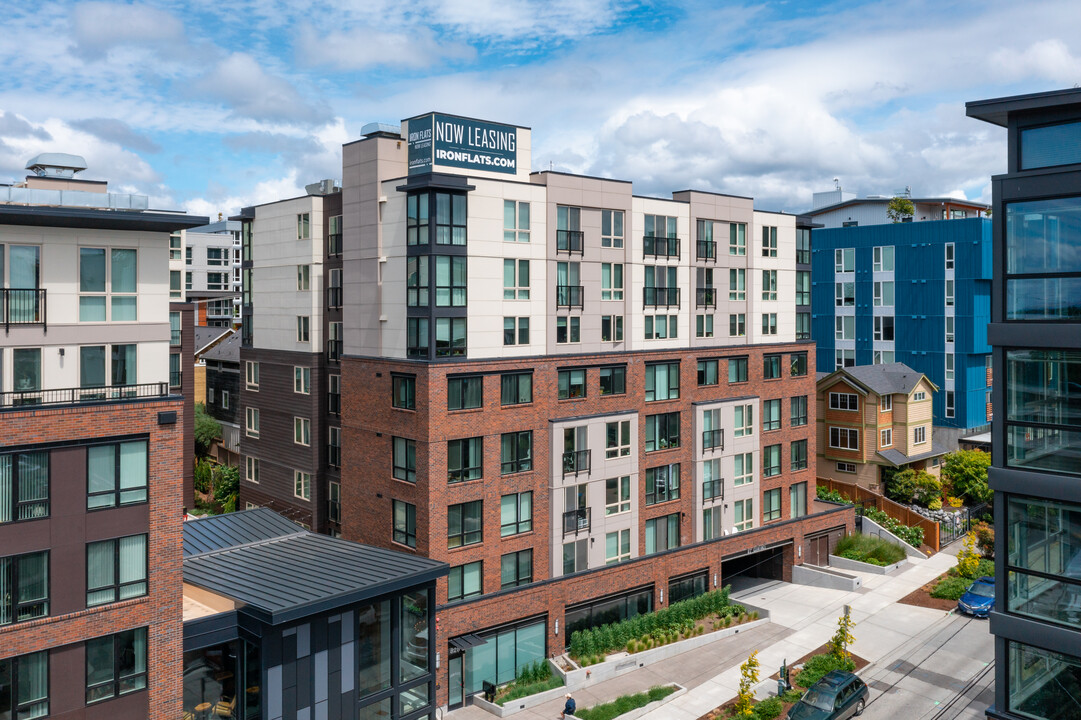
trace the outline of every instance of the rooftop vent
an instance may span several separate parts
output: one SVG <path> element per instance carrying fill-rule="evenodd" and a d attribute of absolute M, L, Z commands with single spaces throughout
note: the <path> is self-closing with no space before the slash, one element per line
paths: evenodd
<path fill-rule="evenodd" d="M 84 157 L 63 153 L 42 153 L 30 160 L 25 167 L 40 177 L 65 178 L 72 178 L 78 172 L 86 169 L 87 165 Z"/>
<path fill-rule="evenodd" d="M 377 135 L 387 135 L 401 137 L 401 129 L 400 125 L 376 122 L 364 124 L 361 129 L 361 135 L 367 137 Z"/>
<path fill-rule="evenodd" d="M 315 196 L 320 195 L 329 195 L 336 192 L 340 192 L 340 188 L 336 187 L 334 179 L 325 179 L 318 182 L 306 185 L 305 188 L 306 194 Z"/>

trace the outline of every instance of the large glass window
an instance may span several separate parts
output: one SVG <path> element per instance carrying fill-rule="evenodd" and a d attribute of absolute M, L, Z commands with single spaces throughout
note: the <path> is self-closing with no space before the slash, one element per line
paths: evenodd
<path fill-rule="evenodd" d="M 0 626 L 44 617 L 49 614 L 49 551 L 41 551 L 27 554 L 0 558 Z"/>
<path fill-rule="evenodd" d="M 137 251 L 133 249 L 123 249 L 87 248 L 80 248 L 80 321 L 137 321 Z"/>
<path fill-rule="evenodd" d="M 399 500 L 393 500 L 393 541 L 412 548 L 416 548 L 416 506 Z"/>
<path fill-rule="evenodd" d="M 532 554 L 532 548 L 506 554 L 501 557 L 501 588 L 515 587 L 533 582 Z"/>
<path fill-rule="evenodd" d="M 1067 503 L 1016 497 L 1008 499 L 1007 546 L 1008 611 L 1081 629 L 1081 506 Z"/>
<path fill-rule="evenodd" d="M 1020 169 L 1026 170 L 1070 164 L 1081 163 L 1081 123 L 1077 121 L 1029 128 L 1022 128 L 1020 132 Z"/>
<path fill-rule="evenodd" d="M 792 397 L 790 401 L 791 405 L 790 424 L 794 427 L 807 425 L 808 421 L 808 415 L 807 406 L 808 400 L 807 396 Z"/>
<path fill-rule="evenodd" d="M 393 477 L 410 482 L 416 483 L 416 444 L 414 440 L 394 436 L 392 440 L 393 446 L 392 452 L 393 460 Z"/>
<path fill-rule="evenodd" d="M 618 457 L 629 456 L 631 451 L 631 447 L 630 420 L 624 420 L 622 421 L 612 421 L 606 423 L 606 458 L 614 458 Z"/>
<path fill-rule="evenodd" d="M 357 608 L 358 626 L 358 645 L 360 653 L 357 677 L 357 690 L 360 697 L 391 687 L 391 600 L 384 600 Z"/>
<path fill-rule="evenodd" d="M 448 410 L 460 410 L 482 407 L 483 376 L 469 376 L 467 377 L 456 377 L 448 378 Z"/>
<path fill-rule="evenodd" d="M 1006 318 L 1012 320 L 1033 319 L 1063 320 L 1081 317 L 1081 304 L 1076 299 L 1081 296 L 1081 196 L 1006 204 L 1007 298 Z"/>
<path fill-rule="evenodd" d="M 530 272 L 528 259 L 504 259 L 504 299 L 530 299 Z"/>
<path fill-rule="evenodd" d="M 1008 465 L 1081 475 L 1076 449 L 1081 446 L 1081 351 L 1026 350 L 1009 350 L 1006 356 L 1007 371 L 1006 400 Z"/>
<path fill-rule="evenodd" d="M 478 500 L 449 506 L 447 510 L 448 536 L 448 547 L 452 548 L 482 542 L 483 519 L 482 514 L 483 509 L 482 502 Z"/>
<path fill-rule="evenodd" d="M 467 219 L 467 203 L 465 194 L 453 194 L 437 192 L 435 196 L 436 207 L 435 240 L 436 244 L 451 245 L 465 245 L 467 241 L 466 223 Z"/>
<path fill-rule="evenodd" d="M 504 200 L 504 241 L 530 242 L 530 203 L 524 201 Z"/>
<path fill-rule="evenodd" d="M 501 537 L 532 531 L 532 491 L 501 496 Z"/>
<path fill-rule="evenodd" d="M 15 348 L 13 352 L 13 382 L 12 389 L 17 392 L 33 392 L 41 389 L 41 348 Z"/>
<path fill-rule="evenodd" d="M 47 650 L 10 658 L 0 659 L 0 717 L 4 720 L 20 720 L 43 717 L 49 715 L 49 654 Z"/>
<path fill-rule="evenodd" d="M 714 359 L 709 360 L 699 360 L 697 364 L 697 378 L 699 386 L 718 385 L 718 360 Z"/>
<path fill-rule="evenodd" d="M 404 683 L 429 673 L 429 632 L 428 617 L 429 595 L 425 589 L 402 595 L 400 603 L 400 656 L 399 660 L 400 682 Z"/>
<path fill-rule="evenodd" d="M 780 474 L 781 468 L 781 444 L 767 446 L 762 449 L 762 462 L 763 464 L 762 477 L 772 477 Z"/>
<path fill-rule="evenodd" d="M 481 560 L 463 565 L 451 567 L 448 574 L 448 601 L 455 601 L 481 595 L 483 591 L 483 566 Z"/>
<path fill-rule="evenodd" d="M 467 302 L 467 281 L 466 258 L 462 256 L 435 256 L 435 306 L 446 307 L 452 306 L 457 307 L 465 306 Z"/>
<path fill-rule="evenodd" d="M 462 356 L 466 354 L 466 318 L 436 318 L 436 357 L 449 356 Z"/>
<path fill-rule="evenodd" d="M 519 431 L 521 432 L 502 433 L 501 438 L 501 474 L 510 474 L 532 470 L 532 431 Z"/>
<path fill-rule="evenodd" d="M 1024 717 L 1040 720 L 1065 720 L 1076 716 L 1076 710 L 1081 698 L 1081 658 L 1055 652 L 1009 640 L 1008 675 L 1008 709 Z"/>
<path fill-rule="evenodd" d="M 430 256 L 424 255 L 423 256 L 409 257 L 407 261 L 407 306 L 412 307 L 427 307 L 429 303 L 429 266 Z"/>
<path fill-rule="evenodd" d="M 586 396 L 586 369 L 569 369 L 558 371 L 557 379 L 558 381 L 558 399 L 566 399 L 581 398 Z"/>
<path fill-rule="evenodd" d="M 626 365 L 615 366 L 601 367 L 599 373 L 600 395 L 621 395 L 626 393 Z"/>
<path fill-rule="evenodd" d="M 680 513 L 674 513 L 658 518 L 646 520 L 645 527 L 645 553 L 649 554 L 680 546 Z"/>
<path fill-rule="evenodd" d="M 601 247 L 609 247 L 620 248 L 624 246 L 624 212 L 619 210 L 602 210 L 601 215 L 602 219 L 601 242 Z"/>
<path fill-rule="evenodd" d="M 781 488 L 771 489 L 763 492 L 763 522 L 767 522 L 780 519 L 781 515 Z"/>
<path fill-rule="evenodd" d="M 645 365 L 645 401 L 679 399 L 679 362 L 672 363 L 658 363 Z"/>
<path fill-rule="evenodd" d="M 0 523 L 46 517 L 49 513 L 49 452 L 28 452 L 0 455 Z"/>
<path fill-rule="evenodd" d="M 501 405 L 532 403 L 532 373 L 514 373 L 501 375 Z"/>
<path fill-rule="evenodd" d="M 483 683 L 503 684 L 512 681 L 524 667 L 545 659 L 545 639 L 546 633 L 544 620 L 530 620 L 513 627 L 479 633 L 488 642 L 470 649 L 468 661 L 473 672 L 465 674 L 463 691 L 468 694 L 480 692 L 483 688 Z M 452 689 L 452 696 L 458 690 Z"/>
<path fill-rule="evenodd" d="M 731 358 L 728 362 L 728 379 L 729 383 L 747 382 L 748 378 L 748 359 L 745 357 L 741 358 Z"/>
<path fill-rule="evenodd" d="M 777 430 L 781 428 L 781 399 L 763 400 L 762 411 L 762 427 L 763 431 Z"/>
<path fill-rule="evenodd" d="M 675 448 L 680 447 L 680 412 L 673 412 L 646 416 L 645 422 L 645 452 Z"/>
<path fill-rule="evenodd" d="M 112 507 L 146 501 L 148 485 L 148 441 L 141 440 L 114 444 L 87 447 L 88 509 Z"/>
<path fill-rule="evenodd" d="M 139 628 L 86 641 L 86 701 L 89 704 L 147 688 L 147 628 Z"/>
<path fill-rule="evenodd" d="M 676 463 L 653 468 L 648 468 L 645 472 L 645 498 L 646 506 L 680 498 L 680 464 Z"/>
<path fill-rule="evenodd" d="M 808 468 L 807 445 L 807 439 L 792 441 L 790 448 L 790 452 L 791 470 L 794 472 Z"/>
<path fill-rule="evenodd" d="M 606 479 L 606 500 L 605 515 L 612 515 L 627 512 L 631 509 L 630 488 L 630 476 L 622 476 Z"/>
<path fill-rule="evenodd" d="M 141 534 L 87 544 L 87 592 L 86 603 L 88 607 L 146 595 L 147 591 L 147 534 Z"/>
<path fill-rule="evenodd" d="M 419 357 L 424 358 L 428 357 L 429 351 L 429 320 L 426 318 L 407 318 L 407 356 L 411 358 Z"/>
<path fill-rule="evenodd" d="M 407 200 L 407 245 L 425 245 L 429 243 L 429 197 L 426 193 L 417 195 L 410 195 Z"/>
<path fill-rule="evenodd" d="M 483 476 L 483 437 L 474 437 L 472 438 L 450 440 L 447 444 L 447 456 L 448 482 L 453 483 L 479 479 Z"/>
<path fill-rule="evenodd" d="M 790 517 L 795 518 L 807 515 L 807 482 L 802 482 L 790 486 Z"/>
<path fill-rule="evenodd" d="M 565 613 L 565 640 L 569 644 L 571 635 L 576 631 L 588 629 L 607 624 L 612 624 L 653 611 L 653 587 L 651 583 L 648 587 L 635 589 L 621 594 L 592 599 L 578 605 L 568 607 Z"/>

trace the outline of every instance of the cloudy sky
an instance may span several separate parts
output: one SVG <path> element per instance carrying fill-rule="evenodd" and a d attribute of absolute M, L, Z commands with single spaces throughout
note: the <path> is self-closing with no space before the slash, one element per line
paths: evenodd
<path fill-rule="evenodd" d="M 108 179 L 114 189 L 150 195 L 153 206 L 211 215 L 298 194 L 305 183 L 341 176 L 341 149 L 368 121 L 392 122 L 432 109 L 532 127 L 533 166 L 631 180 L 637 194 L 662 195 L 688 187 L 752 196 L 762 209 L 797 211 L 809 209 L 812 191 L 832 188 L 834 177 L 861 195 L 891 192 L 907 185 L 918 195 L 950 194 L 989 201 L 989 175 L 1005 171 L 1004 131 L 964 117 L 964 101 L 1081 85 L 1081 13 L 1076 0 L 890 0 L 886 2 L 787 0 L 761 3 L 618 0 L 198 0 L 126 3 L 6 0 L 0 36 L 0 183 L 23 178 L 25 162 L 39 152 L 69 152 L 87 157 L 86 179 Z"/>

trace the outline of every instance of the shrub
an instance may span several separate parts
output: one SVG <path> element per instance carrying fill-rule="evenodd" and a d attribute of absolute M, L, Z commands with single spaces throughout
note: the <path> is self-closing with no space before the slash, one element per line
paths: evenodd
<path fill-rule="evenodd" d="M 781 697 L 782 701 L 786 703 L 794 703 L 799 701 L 804 693 L 799 689 L 795 687 L 785 692 Z"/>
<path fill-rule="evenodd" d="M 199 492 L 206 494 L 210 492 L 211 486 L 211 480 L 213 472 L 212 464 L 208 461 L 204 460 L 197 460 L 194 469 L 194 488 Z"/>
<path fill-rule="evenodd" d="M 937 497 L 929 501 L 927 505 L 928 509 L 933 511 L 942 509 L 943 503 L 941 498 Z"/>
<path fill-rule="evenodd" d="M 973 577 L 979 563 L 979 557 L 975 550 L 976 540 L 976 533 L 971 531 L 965 535 L 962 543 L 963 545 L 957 556 L 957 570 L 959 575 L 966 577 Z"/>
<path fill-rule="evenodd" d="M 972 503 L 989 502 L 994 495 L 987 485 L 988 470 L 991 460 L 990 454 L 980 450 L 959 450 L 945 455 L 941 471 L 943 476 L 950 484 L 957 496 L 968 499 Z"/>
<path fill-rule="evenodd" d="M 779 716 L 783 709 L 783 703 L 781 699 L 777 697 L 771 697 L 756 704 L 754 708 L 754 714 L 760 720 L 771 720 Z"/>
<path fill-rule="evenodd" d="M 917 472 L 914 468 L 907 468 L 895 473 L 887 480 L 886 494 L 888 498 L 900 503 L 910 503 L 916 490 Z"/>
<path fill-rule="evenodd" d="M 795 678 L 795 684 L 807 689 L 829 672 L 836 670 L 854 671 L 856 665 L 851 659 L 843 660 L 827 653 L 814 656 L 805 663 L 803 668 Z"/>
<path fill-rule="evenodd" d="M 563 678 L 557 674 L 552 673 L 550 664 L 544 658 L 521 668 L 514 682 L 507 686 L 497 698 L 496 703 L 501 706 L 507 702 L 549 690 L 564 685 Z"/>
<path fill-rule="evenodd" d="M 820 500 L 828 501 L 846 504 L 852 504 L 846 495 L 844 495 L 837 491 L 831 490 L 823 486 L 816 486 L 816 497 Z"/>
<path fill-rule="evenodd" d="M 575 716 L 584 720 L 610 720 L 635 709 L 643 707 L 652 702 L 662 699 L 675 692 L 675 688 L 664 686 L 656 686 L 645 692 L 622 696 L 610 702 L 588 708 L 576 710 Z"/>
<path fill-rule="evenodd" d="M 924 534 L 923 528 L 919 526 L 906 526 L 877 508 L 866 508 L 863 515 L 870 519 L 902 540 L 917 549 L 922 545 Z"/>
<path fill-rule="evenodd" d="M 993 526 L 985 522 L 980 521 L 974 524 L 972 528 L 976 535 L 976 543 L 982 557 L 985 558 L 994 558 L 994 530 Z"/>
<path fill-rule="evenodd" d="M 887 566 L 904 560 L 906 556 L 905 550 L 900 546 L 876 536 L 856 534 L 843 537 L 836 545 L 835 553 L 839 556 L 880 566 Z"/>
<path fill-rule="evenodd" d="M 754 687 L 759 683 L 759 663 L 756 649 L 740 667 L 741 675 L 737 697 L 734 705 L 735 717 L 752 718 L 754 714 Z"/>
<path fill-rule="evenodd" d="M 205 404 L 197 403 L 194 408 L 194 432 L 195 452 L 197 457 L 203 458 L 209 453 L 210 447 L 216 439 L 222 437 L 222 429 L 220 424 L 212 417 L 206 413 Z"/>
<path fill-rule="evenodd" d="M 931 598 L 958 600 L 964 593 L 967 588 L 971 583 L 970 579 L 958 576 L 947 576 L 937 583 L 930 593 Z"/>
<path fill-rule="evenodd" d="M 913 490 L 912 501 L 924 507 L 930 507 L 932 502 L 937 501 L 938 507 L 933 509 L 941 509 L 942 483 L 932 475 L 924 471 L 918 471 L 915 481 L 915 486 Z"/>
<path fill-rule="evenodd" d="M 958 508 L 962 507 L 964 501 L 960 498 L 950 496 L 952 497 L 947 497 L 947 502 L 951 508 Z"/>
<path fill-rule="evenodd" d="M 237 503 L 239 488 L 239 469 L 231 466 L 219 466 L 214 473 L 213 484 L 214 499 L 222 506 L 223 512 L 235 512 Z"/>

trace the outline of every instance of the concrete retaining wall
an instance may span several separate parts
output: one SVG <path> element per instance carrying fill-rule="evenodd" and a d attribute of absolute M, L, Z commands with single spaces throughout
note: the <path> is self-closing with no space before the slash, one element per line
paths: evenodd
<path fill-rule="evenodd" d="M 842 569 L 885 575 L 905 564 L 908 560 L 903 560 L 897 563 L 887 566 L 880 566 L 831 555 L 829 557 L 830 566 Z"/>
<path fill-rule="evenodd" d="M 865 516 L 862 519 L 862 533 L 866 535 L 874 535 L 904 548 L 908 557 L 914 557 L 922 559 L 929 557 L 923 553 Z"/>
<path fill-rule="evenodd" d="M 792 582 L 796 584 L 850 591 L 858 590 L 862 585 L 862 578 L 850 575 L 828 568 L 803 564 L 805 565 L 794 565 L 792 569 Z"/>

